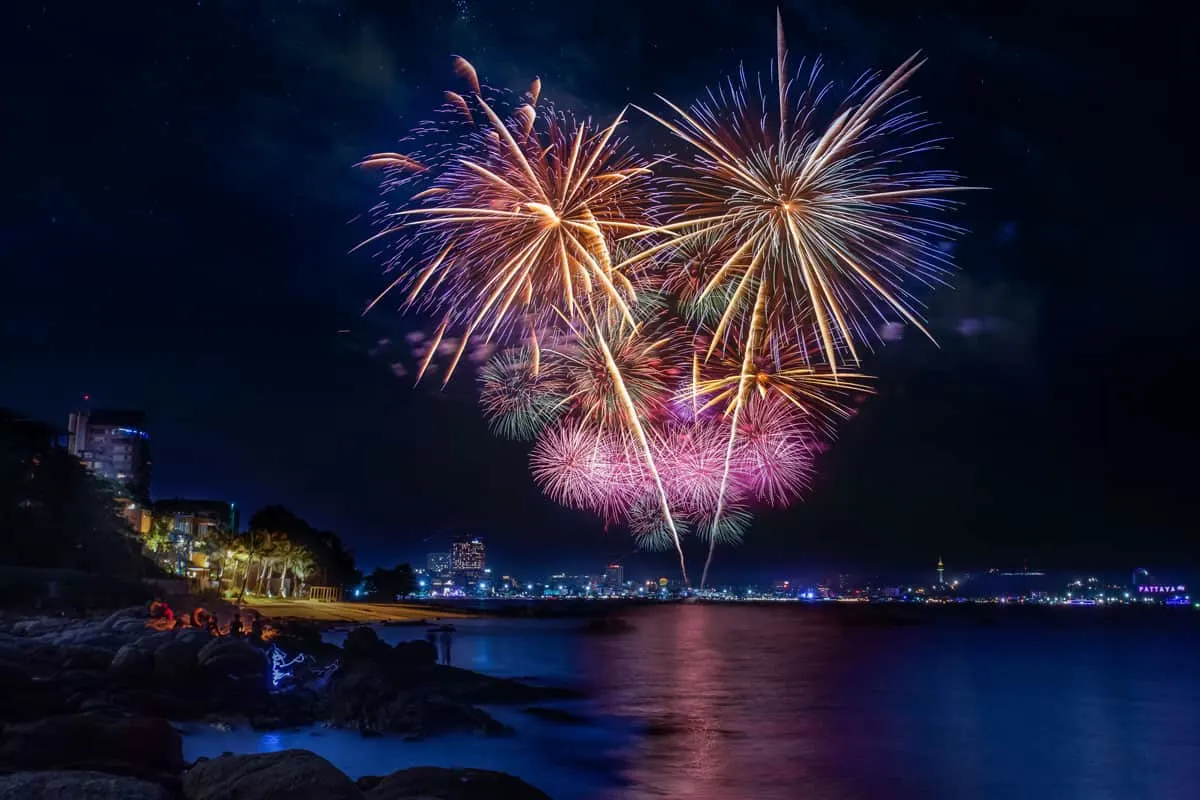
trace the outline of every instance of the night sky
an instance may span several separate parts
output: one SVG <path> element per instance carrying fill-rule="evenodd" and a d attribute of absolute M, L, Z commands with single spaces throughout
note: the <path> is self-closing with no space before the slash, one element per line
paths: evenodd
<path fill-rule="evenodd" d="M 319 526 L 340 531 L 367 567 L 421 557 L 459 533 L 483 535 L 502 570 L 591 570 L 632 550 L 627 535 L 543 500 L 527 473 L 526 446 L 495 441 L 479 417 L 472 377 L 413 389 L 404 333 L 430 325 L 383 308 L 362 319 L 359 312 L 384 284 L 378 263 L 348 251 L 371 230 L 360 216 L 376 199 L 374 176 L 351 168 L 366 153 L 389 149 L 456 84 L 450 54 L 469 57 L 488 84 L 521 89 L 540 74 L 545 98 L 606 120 L 628 103 L 653 104 L 655 92 L 686 103 L 740 63 L 764 72 L 774 51 L 774 2 L 484 2 L 480 0 L 66 3 L 17 1 L 0 12 L 5 186 L 0 234 L 0 404 L 62 424 L 86 391 L 95 406 L 145 408 L 153 440 L 155 497 L 198 496 L 234 500 L 246 510 L 279 501 Z M 889 69 L 919 48 L 931 58 L 912 85 L 950 143 L 930 166 L 954 168 L 990 191 L 968 197 L 957 289 L 932 295 L 929 314 L 940 349 L 911 335 L 871 357 L 881 391 L 842 432 L 806 505 L 760 516 L 743 547 L 720 552 L 715 578 L 772 577 L 815 565 L 917 567 L 944 556 L 949 566 L 1130 566 L 1195 564 L 1195 395 L 1187 367 L 1196 346 L 1194 196 L 1187 184 L 1190 104 L 1184 64 L 1194 56 L 1181 25 L 1135 18 L 1129 3 L 994 4 L 991 17 L 961 11 L 961 2 L 784 2 L 791 54 L 826 56 L 830 78 L 848 81 L 867 68 Z M 670 141 L 635 113 L 634 136 L 662 150 Z M 630 559 L 630 572 L 670 571 L 670 555 Z"/>

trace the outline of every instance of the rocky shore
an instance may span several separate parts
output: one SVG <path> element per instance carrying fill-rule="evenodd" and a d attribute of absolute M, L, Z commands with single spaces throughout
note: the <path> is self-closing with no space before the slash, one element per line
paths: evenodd
<path fill-rule="evenodd" d="M 389 647 L 369 628 L 352 629 L 341 648 L 322 642 L 319 628 L 307 623 L 280 623 L 270 643 L 292 659 L 301 656 L 275 687 L 269 645 L 243 638 L 215 637 L 201 629 L 156 630 L 140 606 L 99 618 L 0 618 L 0 800 L 11 798 L 269 798 L 286 794 L 291 798 L 387 798 L 546 798 L 544 794 L 510 775 L 478 770 L 412 769 L 355 782 L 317 755 L 301 750 L 183 762 L 181 737 L 170 722 L 199 721 L 219 725 L 247 724 L 265 730 L 322 725 L 412 741 L 455 731 L 495 737 L 513 733 L 478 705 L 529 704 L 576 696 L 567 690 L 534 686 L 437 664 L 433 646 L 422 640 Z"/>

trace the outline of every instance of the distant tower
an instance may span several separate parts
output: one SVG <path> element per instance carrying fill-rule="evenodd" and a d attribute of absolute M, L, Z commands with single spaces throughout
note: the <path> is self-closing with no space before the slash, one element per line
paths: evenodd
<path fill-rule="evenodd" d="M 937 565 L 937 583 L 940 587 L 944 585 L 944 564 L 940 555 Z"/>

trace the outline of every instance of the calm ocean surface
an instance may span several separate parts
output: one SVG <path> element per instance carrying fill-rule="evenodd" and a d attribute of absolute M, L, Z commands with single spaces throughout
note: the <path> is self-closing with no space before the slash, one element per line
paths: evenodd
<path fill-rule="evenodd" d="M 635 630 L 611 636 L 584 635 L 579 621 L 477 620 L 459 624 L 453 643 L 454 664 L 492 674 L 583 688 L 589 700 L 558 705 L 587 717 L 588 725 L 564 726 L 537 721 L 516 709 L 488 709 L 518 730 L 512 738 L 443 737 L 416 744 L 327 730 L 263 733 L 192 728 L 184 740 L 186 757 L 302 747 L 318 752 L 355 777 L 424 764 L 500 769 L 524 778 L 558 800 L 836 798 L 1195 798 L 1200 797 L 1200 613 L 1186 609 L 1142 612 L 1114 622 L 1100 609 L 960 611 L 928 608 L 910 625 L 871 624 L 855 609 L 787 605 L 765 607 L 694 605 L 645 608 L 625 614 Z M 388 641 L 424 637 L 422 628 L 380 628 Z"/>

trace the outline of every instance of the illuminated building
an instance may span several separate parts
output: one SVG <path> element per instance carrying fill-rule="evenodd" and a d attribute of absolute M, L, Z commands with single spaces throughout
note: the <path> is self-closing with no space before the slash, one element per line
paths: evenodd
<path fill-rule="evenodd" d="M 618 589 L 624 585 L 624 572 L 623 565 L 618 563 L 608 565 L 605 570 L 604 581 L 605 586 L 609 588 Z"/>
<path fill-rule="evenodd" d="M 450 554 L 452 571 L 457 574 L 473 577 L 477 577 L 483 573 L 485 562 L 485 547 L 482 541 L 477 537 L 459 539 L 452 544 Z"/>
<path fill-rule="evenodd" d="M 180 573 L 186 573 L 192 577 L 199 577 L 208 571 L 206 557 L 195 549 L 195 544 L 209 538 L 213 534 L 223 530 L 234 532 L 238 531 L 239 517 L 236 503 L 216 500 L 174 498 L 153 503 L 153 515 L 172 519 L 172 534 L 179 562 L 176 567 Z"/>
<path fill-rule="evenodd" d="M 937 564 L 937 585 L 942 587 L 945 583 L 944 576 L 944 564 L 940 555 Z"/>
<path fill-rule="evenodd" d="M 125 492 L 124 499 L 131 501 L 131 505 L 148 503 L 150 495 L 151 465 L 149 450 L 149 437 L 145 430 L 145 416 L 144 412 L 98 409 L 93 411 L 83 411 L 70 414 L 68 426 L 68 449 L 71 454 L 80 459 L 92 473 L 117 485 Z"/>
<path fill-rule="evenodd" d="M 436 552 L 434 553 L 428 553 L 426 559 L 426 566 L 427 570 L 431 575 L 441 577 L 448 575 L 451 571 L 451 554 L 448 552 Z"/>

